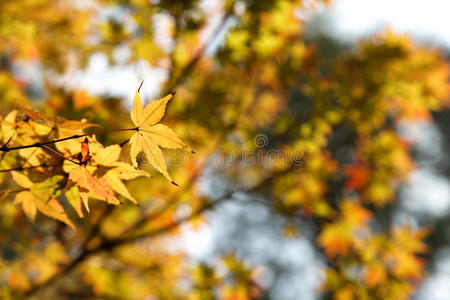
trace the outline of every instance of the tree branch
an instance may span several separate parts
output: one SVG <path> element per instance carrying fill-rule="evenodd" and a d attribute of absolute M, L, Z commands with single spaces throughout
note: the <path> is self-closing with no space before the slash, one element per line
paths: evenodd
<path fill-rule="evenodd" d="M 36 143 L 28 145 L 19 146 L 13 147 L 8 147 L 4 144 L 0 149 L 1 152 L 9 152 L 9 151 L 22 149 L 40 147 L 68 140 L 84 137 L 109 133 L 115 132 L 128 131 L 134 131 L 138 128 L 128 128 L 124 129 L 117 129 L 102 131 L 78 135 L 74 135 L 67 137 L 50 141 L 40 143 Z"/>
<path fill-rule="evenodd" d="M 145 237 L 143 234 L 131 238 L 119 239 L 104 239 L 97 247 L 88 250 L 86 249 L 75 259 L 69 264 L 64 267 L 58 272 L 39 284 L 31 287 L 29 290 L 24 293 L 24 296 L 30 297 L 39 291 L 53 284 L 63 277 L 71 271 L 88 257 L 95 254 L 105 251 L 109 251 L 114 248 L 144 238 L 151 238 L 170 231 L 178 227 L 184 223 L 198 216 L 202 212 L 214 206 L 214 204 L 203 207 L 190 215 L 177 221 L 145 233 Z"/>

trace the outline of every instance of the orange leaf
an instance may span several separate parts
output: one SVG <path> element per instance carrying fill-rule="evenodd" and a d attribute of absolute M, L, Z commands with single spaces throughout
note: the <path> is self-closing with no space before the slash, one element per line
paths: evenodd
<path fill-rule="evenodd" d="M 359 190 L 365 187 L 370 177 L 370 172 L 367 168 L 367 167 L 361 165 L 351 166 L 351 165 L 345 167 L 345 172 L 349 178 L 346 182 L 346 187 L 347 187 L 354 190 Z"/>

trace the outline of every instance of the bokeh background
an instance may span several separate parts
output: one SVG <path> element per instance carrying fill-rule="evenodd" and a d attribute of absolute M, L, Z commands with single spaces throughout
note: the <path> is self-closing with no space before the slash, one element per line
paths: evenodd
<path fill-rule="evenodd" d="M 1 242 L 0 281 L 4 298 L 34 297 L 38 299 L 237 299 L 450 299 L 450 172 L 448 154 L 450 150 L 448 52 L 450 45 L 449 1 L 368 1 L 346 0 L 322 1 L 233 1 L 229 0 L 169 1 L 126 0 L 108 1 L 23 1 L 0 3 L 1 115 L 13 109 L 17 100 L 51 115 L 80 120 L 85 118 L 108 129 L 126 126 L 133 95 L 143 79 L 142 96 L 147 102 L 175 89 L 177 93 L 163 120 L 198 153 L 194 155 L 172 151 L 165 152 L 169 170 L 181 187 L 175 189 L 153 170 L 154 179 L 130 181 L 129 189 L 142 205 L 137 207 L 127 202 L 123 207 L 111 208 L 101 203 L 94 204 L 91 215 L 77 222 L 77 233 L 57 222 L 43 218 L 30 223 L 8 196 L 1 200 Z M 72 263 L 89 241 L 94 244 L 96 236 L 112 238 L 176 222 L 200 208 L 203 213 L 172 231 L 89 256 L 77 266 L 59 276 L 59 267 Z M 120 134 L 101 138 L 103 144 L 120 143 L 128 136 Z M 2 190 L 9 188 L 8 174 L 3 174 Z M 277 152 L 274 161 L 266 158 Z"/>

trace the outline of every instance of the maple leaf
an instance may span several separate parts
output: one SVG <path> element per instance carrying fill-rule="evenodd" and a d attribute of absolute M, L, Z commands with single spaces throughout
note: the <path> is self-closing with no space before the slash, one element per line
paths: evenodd
<path fill-rule="evenodd" d="M 87 136 L 81 144 L 81 152 L 80 163 L 87 163 L 87 162 L 91 157 L 90 153 L 89 152 L 89 142 Z"/>
<path fill-rule="evenodd" d="M 138 203 L 129 192 L 122 180 L 128 180 L 136 178 L 140 176 L 149 176 L 147 172 L 140 170 L 136 170 L 134 167 L 127 163 L 117 161 L 120 155 L 121 149 L 120 145 L 112 145 L 104 148 L 100 143 L 91 143 L 91 151 L 94 162 L 101 166 L 107 166 L 106 171 L 103 176 L 108 182 L 113 190 L 136 204 Z"/>
<path fill-rule="evenodd" d="M 345 185 L 349 188 L 352 189 L 358 190 L 362 189 L 366 186 L 370 179 L 370 170 L 365 166 L 361 164 L 362 165 L 353 166 L 351 165 L 345 166 L 345 173 L 347 174 L 348 178 Z"/>
<path fill-rule="evenodd" d="M 16 195 L 14 203 L 17 204 L 22 204 L 22 207 L 25 214 L 30 220 L 34 221 L 37 210 L 34 196 L 29 192 L 27 191 L 23 191 Z"/>
<path fill-rule="evenodd" d="M 333 258 L 339 255 L 347 255 L 350 251 L 353 242 L 352 237 L 354 232 L 351 227 L 347 224 L 339 222 L 340 223 L 331 224 L 327 225 L 322 231 L 318 238 L 318 242 L 324 249 L 325 253 L 328 257 Z"/>
<path fill-rule="evenodd" d="M 174 93 L 171 93 L 160 99 L 151 102 L 143 108 L 139 90 L 135 94 L 131 111 L 131 119 L 136 127 L 136 132 L 130 139 L 130 143 L 131 147 L 130 152 L 132 163 L 135 168 L 138 167 L 137 157 L 140 152 L 144 152 L 149 162 L 171 182 L 176 185 L 171 178 L 167 170 L 163 154 L 160 147 L 174 149 L 180 148 L 192 151 L 184 142 L 182 142 L 172 130 L 166 126 L 158 123 L 164 115 L 166 106 L 168 102 L 173 97 Z"/>
<path fill-rule="evenodd" d="M 57 145 L 60 149 L 70 157 L 77 156 L 85 171 L 72 171 L 81 167 L 73 161 L 67 160 L 64 162 L 63 169 L 66 172 L 75 176 L 73 181 L 80 188 L 79 182 L 75 182 L 75 177 L 82 181 L 81 191 L 73 190 L 69 185 L 66 192 L 66 196 L 71 204 L 75 209 L 80 217 L 84 217 L 81 207 L 82 200 L 88 212 L 87 199 L 88 196 L 114 204 L 118 204 L 119 202 L 109 197 L 111 189 L 133 202 L 137 204 L 136 200 L 129 192 L 122 180 L 128 180 L 143 176 L 149 177 L 148 173 L 142 170 L 138 170 L 129 164 L 124 162 L 117 161 L 120 155 L 121 149 L 120 145 L 112 145 L 104 148 L 93 136 L 93 138 L 75 141 L 67 141 L 63 147 Z M 98 184 L 89 188 L 84 177 L 87 176 L 92 183 L 91 177 L 108 191 L 108 198 L 104 192 L 100 193 L 94 191 L 93 187 L 98 186 Z M 84 172 L 89 173 L 85 176 Z"/>
<path fill-rule="evenodd" d="M 15 129 L 15 122 L 17 114 L 17 110 L 13 110 L 5 117 L 3 121 L 1 121 L 1 134 L 3 138 L 3 141 L 6 142 L 15 137 L 16 134 Z"/>
<path fill-rule="evenodd" d="M 21 103 L 17 101 L 16 102 L 16 103 L 24 112 L 28 117 L 35 121 L 42 120 L 43 118 L 43 117 L 40 113 L 26 107 Z"/>
<path fill-rule="evenodd" d="M 326 225 L 324 227 L 318 238 L 318 242 L 324 249 L 327 256 L 334 259 L 337 255 L 347 255 L 350 251 L 352 247 L 364 234 L 368 222 L 372 217 L 369 211 L 356 202 L 349 200 L 344 200 L 341 205 L 342 213 L 339 220 Z"/>
<path fill-rule="evenodd" d="M 386 280 L 387 275 L 386 272 L 386 268 L 382 265 L 380 263 L 376 262 L 371 264 L 366 267 L 365 281 L 368 287 L 372 288 L 379 284 L 384 283 Z"/>
<path fill-rule="evenodd" d="M 48 117 L 43 115 L 38 112 L 28 108 L 19 102 L 16 101 L 16 103 L 32 121 L 45 121 L 50 127 L 40 123 L 34 122 L 31 123 L 34 128 L 39 135 L 46 135 L 53 129 L 57 129 L 59 135 L 64 137 L 79 133 L 84 129 L 91 127 L 101 127 L 98 125 L 81 121 L 70 120 L 66 120 L 61 118 L 52 117 Z"/>
<path fill-rule="evenodd" d="M 82 200 L 79 192 L 77 186 L 74 185 L 65 190 L 65 196 L 70 205 L 74 208 L 79 217 L 83 219 L 84 215 L 82 207 Z"/>
<path fill-rule="evenodd" d="M 119 200 L 115 196 L 110 185 L 105 178 L 96 179 L 84 166 L 76 166 L 70 171 L 69 175 L 69 179 L 77 185 L 80 196 L 84 204 L 87 211 L 89 212 L 88 200 L 89 196 L 97 199 L 106 201 L 107 203 L 116 205 L 120 204 Z"/>
<path fill-rule="evenodd" d="M 30 219 L 34 221 L 37 211 L 38 211 L 47 216 L 58 220 L 68 225 L 75 230 L 75 226 L 66 214 L 62 205 L 55 199 L 60 193 L 60 184 L 63 180 L 63 176 L 53 176 L 42 182 L 38 183 L 34 183 L 26 176 L 17 172 L 12 172 L 13 179 L 21 186 L 27 190 L 21 192 L 16 195 L 14 203 L 17 204 L 21 204 L 25 214 Z"/>
<path fill-rule="evenodd" d="M 87 164 L 92 157 L 90 153 L 89 141 L 86 137 L 80 144 L 79 160 L 79 164 L 71 160 L 65 160 L 65 163 L 62 168 L 69 174 L 69 180 L 76 184 L 78 189 L 79 195 L 79 199 L 75 192 L 75 196 L 73 190 L 65 195 L 70 197 L 70 202 L 80 216 L 81 218 L 83 216 L 79 202 L 80 198 L 89 213 L 88 198 L 90 197 L 105 201 L 108 203 L 116 205 L 120 203 L 115 196 L 109 183 L 105 178 L 96 178 L 91 173 L 95 172 L 97 168 L 92 166 L 88 166 Z M 74 151 L 74 144 L 66 150 L 70 152 Z M 105 151 L 106 156 L 108 156 L 109 152 Z M 94 138 L 93 143 L 97 143 Z"/>

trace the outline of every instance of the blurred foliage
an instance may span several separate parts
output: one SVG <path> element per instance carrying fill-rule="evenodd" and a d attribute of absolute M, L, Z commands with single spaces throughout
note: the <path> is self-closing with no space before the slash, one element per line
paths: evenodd
<path fill-rule="evenodd" d="M 299 218 L 312 222 L 318 229 L 314 237 L 317 249 L 327 261 L 322 296 L 337 299 L 405 299 L 410 297 L 424 275 L 425 256 L 432 250 L 424 241 L 430 229 L 400 225 L 380 213 L 393 207 L 415 164 L 410 152 L 411 144 L 398 133 L 398 125 L 403 122 L 433 122 L 432 112 L 448 108 L 449 66 L 439 51 L 416 45 L 410 38 L 388 31 L 369 37 L 341 55 L 324 59 L 319 54 L 318 45 L 307 41 L 304 24 L 298 13 L 329 1 L 267 0 L 215 0 L 216 9 L 208 8 L 204 1 L 90 0 L 77 1 L 25 0 L 0 2 L 0 113 L 1 117 L 0 294 L 2 299 L 219 299 L 226 300 L 263 299 L 267 293 L 259 269 L 234 253 L 221 254 L 220 260 L 193 265 L 179 242 L 180 226 L 189 223 L 195 228 L 203 226 L 206 212 L 226 201 L 234 201 L 235 192 L 264 195 L 272 213 L 286 218 L 286 238 L 303 229 L 294 226 Z M 112 66 L 117 63 L 114 55 L 118 49 L 128 49 L 125 63 L 142 62 L 164 69 L 168 75 L 161 88 L 162 96 L 176 90 L 175 98 L 168 104 L 164 120 L 173 130 L 156 123 L 164 116 L 165 100 L 160 116 L 145 126 L 161 126 L 149 140 L 165 148 L 193 148 L 195 153 L 172 150 L 164 151 L 168 172 L 159 146 L 139 144 L 131 147 L 126 143 L 140 124 L 134 103 L 130 123 L 127 105 L 121 99 L 95 95 L 63 85 L 59 78 L 83 69 L 93 54 L 104 53 Z M 212 178 L 220 179 L 225 192 L 205 193 L 200 187 Z M 39 78 L 25 77 L 28 65 L 39 69 Z M 213 153 L 220 154 L 223 163 L 211 163 Z M 170 184 L 165 178 L 177 182 L 179 187 Z M 167 140 L 155 138 L 163 132 Z"/>

